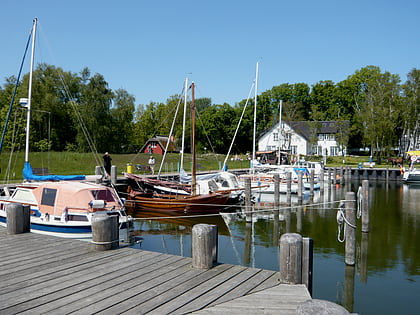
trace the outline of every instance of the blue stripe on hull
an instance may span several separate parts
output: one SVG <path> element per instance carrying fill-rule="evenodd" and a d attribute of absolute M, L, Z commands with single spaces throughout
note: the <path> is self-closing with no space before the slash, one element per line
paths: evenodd
<path fill-rule="evenodd" d="M 91 226 L 66 226 L 50 225 L 34 223 L 30 222 L 30 229 L 37 231 L 41 231 L 57 233 L 77 234 L 84 233 L 92 233 L 92 229 Z M 0 222 L 6 224 L 7 222 L 5 217 L 1 216 L 0 218 Z"/>

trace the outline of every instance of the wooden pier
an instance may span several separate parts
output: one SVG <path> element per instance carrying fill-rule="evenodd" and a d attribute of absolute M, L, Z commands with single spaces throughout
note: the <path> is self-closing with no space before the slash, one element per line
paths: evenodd
<path fill-rule="evenodd" d="M 109 314 L 123 313 L 128 314 L 183 314 L 187 313 L 208 314 L 294 314 L 298 305 L 311 298 L 308 291 L 304 285 L 289 285 L 279 284 L 279 272 L 226 264 L 219 264 L 211 269 L 194 269 L 190 258 L 134 249 L 129 247 L 105 251 L 94 251 L 89 242 L 59 238 L 32 233 L 8 235 L 4 226 L 0 228 L 0 314 L 45 314 L 90 314 L 94 313 Z"/>

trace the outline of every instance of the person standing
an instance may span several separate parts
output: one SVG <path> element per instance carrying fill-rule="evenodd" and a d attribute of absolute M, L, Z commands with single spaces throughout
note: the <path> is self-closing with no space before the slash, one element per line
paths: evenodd
<path fill-rule="evenodd" d="M 151 173 L 154 174 L 154 169 L 156 162 L 155 158 L 151 155 L 148 162 L 149 166 L 151 170 Z"/>
<path fill-rule="evenodd" d="M 111 168 L 112 162 L 111 164 L 112 159 L 108 152 L 105 152 L 104 156 L 103 154 L 104 166 L 106 173 L 107 178 L 109 178 L 111 173 Z"/>

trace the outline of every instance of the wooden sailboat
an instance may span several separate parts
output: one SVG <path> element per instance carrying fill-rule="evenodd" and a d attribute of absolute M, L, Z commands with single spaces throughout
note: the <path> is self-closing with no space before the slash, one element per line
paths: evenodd
<path fill-rule="evenodd" d="M 196 168 L 197 170 L 196 159 L 195 136 L 195 114 L 194 91 L 195 85 L 193 81 L 191 85 L 192 96 L 191 107 L 191 123 L 192 129 L 191 133 L 192 153 L 192 171 L 191 192 L 188 194 L 160 194 L 156 192 L 147 192 L 138 190 L 131 186 L 129 188 L 128 195 L 128 199 L 135 203 L 135 205 L 144 209 L 150 210 L 170 212 L 195 213 L 200 213 L 219 212 L 226 204 L 230 195 L 230 190 L 224 191 L 211 192 L 207 194 L 201 194 L 197 193 Z"/>

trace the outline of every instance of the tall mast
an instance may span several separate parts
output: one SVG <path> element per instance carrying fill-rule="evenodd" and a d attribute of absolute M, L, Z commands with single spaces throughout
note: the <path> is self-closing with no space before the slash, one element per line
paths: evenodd
<path fill-rule="evenodd" d="M 280 139 L 282 127 L 282 100 L 280 100 L 279 107 L 279 123 L 278 140 L 278 165 L 282 164 L 281 163 L 281 146 Z"/>
<path fill-rule="evenodd" d="M 256 158 L 256 122 L 257 104 L 257 100 L 258 80 L 258 68 L 259 64 L 257 61 L 256 66 L 255 86 L 254 97 L 254 113 L 253 130 L 254 128 L 253 135 L 253 145 L 252 164 L 252 172 L 254 172 L 254 165 Z"/>
<path fill-rule="evenodd" d="M 192 195 L 195 196 L 196 194 L 196 159 L 195 138 L 195 99 L 194 90 L 195 86 L 194 82 L 192 82 L 191 87 L 192 92 L 191 111 L 191 140 L 192 160 Z"/>
<path fill-rule="evenodd" d="M 188 87 L 188 78 L 185 79 L 184 94 L 184 105 L 183 120 L 182 137 L 181 156 L 180 165 L 180 169 L 183 169 L 184 154 L 185 146 L 185 138 L 186 118 L 187 103 Z"/>
<path fill-rule="evenodd" d="M 25 162 L 29 162 L 29 140 L 30 128 L 31 106 L 32 84 L 32 79 L 34 63 L 35 43 L 36 35 L 37 19 L 36 17 L 33 21 L 32 47 L 31 52 L 30 72 L 29 77 L 28 97 L 27 110 L 26 135 L 25 152 Z"/>

